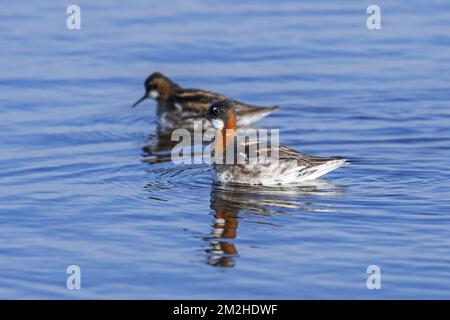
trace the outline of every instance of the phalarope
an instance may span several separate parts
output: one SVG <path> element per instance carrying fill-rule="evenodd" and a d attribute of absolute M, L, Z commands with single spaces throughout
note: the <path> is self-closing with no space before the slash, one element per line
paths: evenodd
<path fill-rule="evenodd" d="M 195 89 L 184 89 L 159 72 L 154 72 L 144 81 L 145 91 L 144 96 L 134 103 L 132 107 L 136 106 L 146 99 L 151 98 L 157 100 L 157 115 L 159 120 L 159 124 L 164 128 L 168 128 L 191 127 L 195 116 L 199 116 L 206 112 L 211 104 L 219 100 L 228 99 L 224 95 L 205 90 Z M 237 122 L 238 126 L 246 126 L 261 119 L 276 110 L 279 106 L 266 107 L 251 105 L 235 100 L 231 100 L 235 105 L 237 116 Z"/>
<path fill-rule="evenodd" d="M 340 157 L 324 157 L 310 156 L 284 146 L 276 146 L 276 150 L 278 154 L 277 161 L 269 157 L 261 156 L 262 152 L 259 150 L 259 158 L 257 162 L 253 162 L 225 164 L 213 163 L 213 170 L 215 174 L 215 180 L 222 183 L 233 183 L 248 184 L 273 185 L 289 183 L 297 183 L 318 178 L 333 170 L 343 166 L 347 163 L 346 160 Z M 235 146 L 236 130 L 236 114 L 233 101 L 223 100 L 212 104 L 203 116 L 210 121 L 216 132 L 213 148 L 215 154 L 220 153 L 225 153 L 228 148 Z M 255 144 L 255 141 L 239 142 L 245 145 L 243 149 L 248 150 L 249 144 Z M 235 159 L 238 155 L 236 150 L 234 150 Z"/>

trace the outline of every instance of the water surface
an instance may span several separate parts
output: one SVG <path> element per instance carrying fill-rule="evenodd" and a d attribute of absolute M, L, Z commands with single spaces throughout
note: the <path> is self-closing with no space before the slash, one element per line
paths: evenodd
<path fill-rule="evenodd" d="M 77 1 L 82 11 L 82 30 L 69 31 L 65 26 L 67 2 L 41 1 L 32 3 L 18 2 L 2 6 L 0 17 L 0 298 L 188 298 L 196 299 L 256 298 L 450 298 L 450 89 L 450 4 L 444 1 L 411 1 L 407 2 L 377 1 L 382 10 L 382 30 L 366 29 L 366 1 L 284 1 L 280 3 L 271 1 L 205 1 L 133 2 L 103 1 L 99 3 Z M 280 110 L 257 124 L 265 128 L 280 128 L 281 143 L 318 156 L 346 156 L 352 164 L 328 175 L 324 179 L 299 187 L 268 188 L 213 185 L 207 166 L 173 165 L 164 151 L 155 153 L 154 146 L 164 146 L 164 140 L 156 134 L 155 102 L 148 101 L 134 110 L 129 105 L 143 94 L 143 79 L 157 69 L 184 86 L 210 89 L 250 103 L 282 106 Z M 66 268 L 73 263 L 82 269 L 82 290 L 66 290 Z M 366 267 L 378 264 L 382 273 L 382 290 L 366 289 Z"/>

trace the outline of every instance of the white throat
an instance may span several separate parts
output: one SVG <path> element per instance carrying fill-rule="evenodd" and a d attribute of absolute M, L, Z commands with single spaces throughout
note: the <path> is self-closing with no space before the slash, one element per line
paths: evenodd
<path fill-rule="evenodd" d="M 158 98 L 159 94 L 156 90 L 152 90 L 149 92 L 149 96 L 154 99 Z"/>
<path fill-rule="evenodd" d="M 222 120 L 218 119 L 215 119 L 211 120 L 211 123 L 214 128 L 218 130 L 222 130 L 224 127 L 224 122 Z"/>

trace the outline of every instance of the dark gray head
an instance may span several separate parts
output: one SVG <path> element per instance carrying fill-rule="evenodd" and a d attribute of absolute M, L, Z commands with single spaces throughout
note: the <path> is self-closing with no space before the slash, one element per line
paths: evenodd
<path fill-rule="evenodd" d="M 221 101 L 214 102 L 209 108 L 205 116 L 211 123 L 213 127 L 220 130 L 225 129 L 236 129 L 236 116 L 234 107 L 234 103 L 229 100 L 219 100 Z"/>
<path fill-rule="evenodd" d="M 154 72 L 145 80 L 144 84 L 145 88 L 145 95 L 132 105 L 133 108 L 143 101 L 148 98 L 152 98 L 159 101 L 168 101 L 173 93 L 180 88 L 177 84 L 171 81 L 170 79 L 159 72 Z"/>

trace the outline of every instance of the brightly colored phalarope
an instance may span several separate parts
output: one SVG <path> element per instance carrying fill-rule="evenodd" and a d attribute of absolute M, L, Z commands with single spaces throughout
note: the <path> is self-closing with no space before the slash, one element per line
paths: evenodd
<path fill-rule="evenodd" d="M 205 113 L 210 105 L 219 100 L 228 99 L 224 95 L 204 90 L 196 89 L 184 89 L 159 72 L 154 72 L 145 81 L 145 95 L 131 106 L 135 107 L 147 98 L 154 98 L 157 102 L 157 114 L 160 126 L 164 128 L 169 128 L 192 127 L 194 119 L 192 116 L 199 116 Z M 240 102 L 236 100 L 232 100 L 235 104 L 238 126 L 246 126 L 266 116 L 278 108 L 278 106 L 266 107 L 252 105 Z"/>
<path fill-rule="evenodd" d="M 226 162 L 219 163 L 213 162 L 213 170 L 215 174 L 215 180 L 222 183 L 233 183 L 248 184 L 273 185 L 289 183 L 297 183 L 318 178 L 333 170 L 343 166 L 347 163 L 346 160 L 340 157 L 322 157 L 310 156 L 284 146 L 276 146 L 277 159 L 261 156 L 263 150 L 259 150 L 259 156 L 258 161 L 254 162 L 239 163 L 234 158 L 235 163 L 230 164 Z M 222 100 L 212 104 L 208 110 L 204 117 L 210 121 L 213 127 L 217 129 L 213 147 L 213 151 L 216 155 L 220 153 L 224 154 L 231 147 L 235 147 L 236 135 L 236 115 L 233 102 L 226 100 Z M 240 143 L 245 144 L 244 149 L 248 151 L 245 146 L 255 145 L 255 141 L 245 141 Z M 235 158 L 242 156 L 242 153 L 238 154 L 234 149 Z"/>

